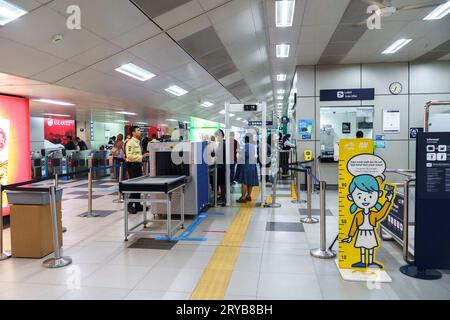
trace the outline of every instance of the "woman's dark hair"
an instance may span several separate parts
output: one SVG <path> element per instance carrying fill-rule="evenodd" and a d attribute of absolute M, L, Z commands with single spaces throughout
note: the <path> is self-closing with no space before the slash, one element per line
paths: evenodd
<path fill-rule="evenodd" d="M 218 129 L 215 133 L 216 136 L 220 134 L 223 139 L 225 136 L 225 134 L 223 130 L 222 129 Z"/>
<path fill-rule="evenodd" d="M 254 136 L 250 133 L 247 133 L 245 136 L 244 140 L 246 144 L 250 143 L 252 141 L 253 137 Z"/>
<path fill-rule="evenodd" d="M 287 141 L 289 138 L 290 140 L 291 135 L 290 134 L 286 134 L 283 138 L 282 142 L 283 140 L 283 143 Z"/>

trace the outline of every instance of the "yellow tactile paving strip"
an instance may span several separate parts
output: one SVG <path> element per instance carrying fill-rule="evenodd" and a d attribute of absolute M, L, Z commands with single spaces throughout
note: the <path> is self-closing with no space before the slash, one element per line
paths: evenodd
<path fill-rule="evenodd" d="M 230 225 L 221 243 L 216 250 L 197 285 L 191 297 L 191 300 L 220 300 L 224 299 L 235 264 L 239 255 L 241 246 L 254 212 L 255 202 L 242 205 Z M 257 199 L 260 191 L 258 188 L 254 188 L 252 195 L 252 199 Z"/>

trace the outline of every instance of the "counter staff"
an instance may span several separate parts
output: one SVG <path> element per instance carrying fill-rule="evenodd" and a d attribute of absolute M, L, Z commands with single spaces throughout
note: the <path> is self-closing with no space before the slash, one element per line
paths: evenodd
<path fill-rule="evenodd" d="M 150 156 L 148 153 L 142 153 L 141 142 L 141 133 L 139 127 L 134 126 L 130 128 L 132 137 L 126 144 L 126 158 L 128 173 L 129 178 L 131 179 L 139 177 L 143 175 L 142 168 L 142 164 L 143 158 Z M 143 210 L 143 207 L 141 203 L 132 202 L 128 204 L 128 210 L 131 214 L 135 214 L 138 212 Z M 140 199 L 140 193 L 130 194 L 130 199 Z"/>

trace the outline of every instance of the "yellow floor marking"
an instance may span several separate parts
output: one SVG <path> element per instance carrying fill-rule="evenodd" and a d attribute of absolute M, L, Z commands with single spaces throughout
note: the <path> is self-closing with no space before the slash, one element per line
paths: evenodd
<path fill-rule="evenodd" d="M 232 221 L 221 243 L 216 250 L 191 296 L 191 300 L 222 300 L 224 299 L 235 264 L 239 255 L 241 246 L 243 242 L 255 208 L 255 202 L 243 204 Z M 260 191 L 260 188 L 254 188 L 252 194 L 252 199 L 257 199 Z"/>
<path fill-rule="evenodd" d="M 295 184 L 291 184 L 291 193 L 292 199 L 296 200 L 298 197 L 296 188 Z"/>

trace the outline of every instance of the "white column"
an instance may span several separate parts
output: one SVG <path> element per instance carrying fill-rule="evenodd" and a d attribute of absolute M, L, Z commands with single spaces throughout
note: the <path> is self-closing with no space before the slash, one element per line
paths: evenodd
<path fill-rule="evenodd" d="M 230 137 L 230 119 L 229 115 L 230 109 L 230 103 L 226 101 L 225 106 L 225 149 L 226 155 L 225 159 L 226 185 L 226 205 L 229 206 L 231 205 L 231 188 L 230 169 L 229 165 L 231 164 L 231 153 L 230 142 L 231 144 Z"/>

